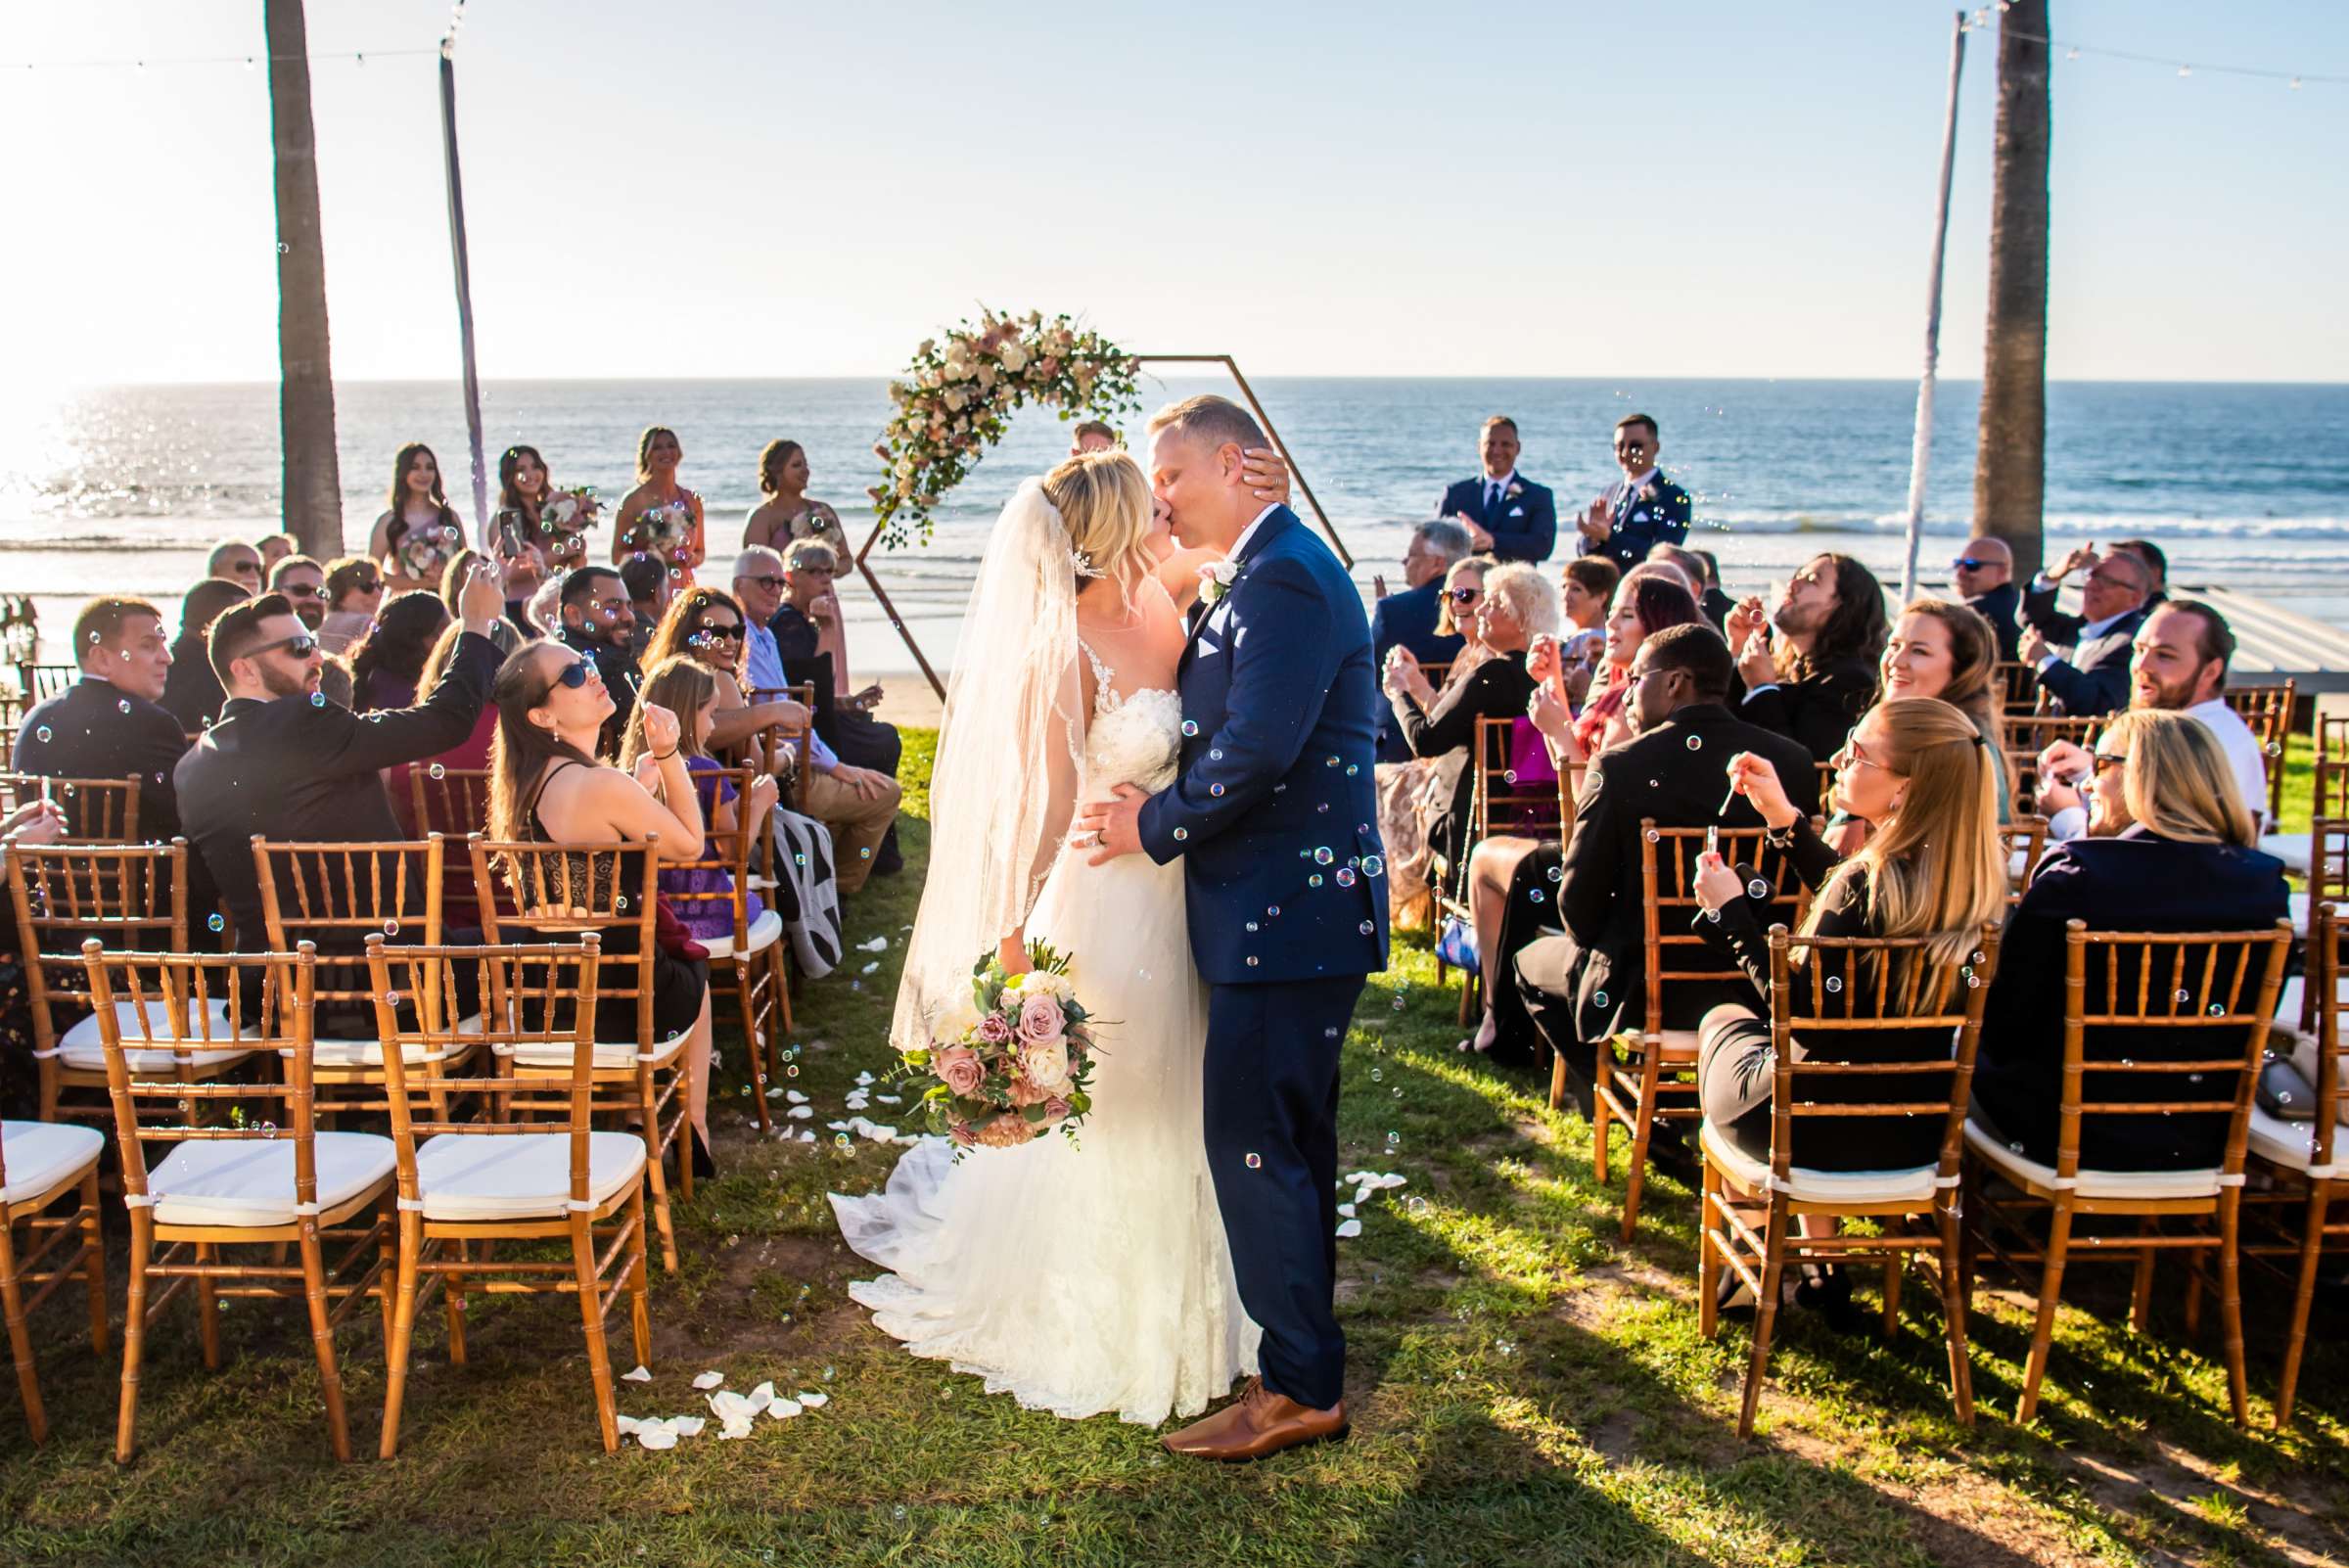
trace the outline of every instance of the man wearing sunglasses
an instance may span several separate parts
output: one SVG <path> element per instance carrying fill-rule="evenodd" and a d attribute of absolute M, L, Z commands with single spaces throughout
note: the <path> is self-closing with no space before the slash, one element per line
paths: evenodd
<path fill-rule="evenodd" d="M 298 842 L 397 841 L 405 837 L 392 813 L 379 770 L 425 760 L 462 744 L 472 733 L 502 657 L 487 633 L 504 612 L 503 589 L 493 566 L 483 562 L 462 587 L 458 608 L 465 631 L 438 687 L 417 707 L 353 715 L 319 692 L 322 650 L 286 596 L 273 593 L 235 606 L 212 623 L 207 652 L 227 695 L 219 719 L 179 761 L 175 775 L 182 827 L 229 905 L 239 950 L 254 950 L 267 944 L 251 840 L 255 836 Z M 201 923 L 210 910 L 190 910 Z"/>
<path fill-rule="evenodd" d="M 234 582 L 256 594 L 262 589 L 263 568 L 259 554 L 252 545 L 236 540 L 224 540 L 215 545 L 207 558 L 207 575 Z"/>
<path fill-rule="evenodd" d="M 1965 604 L 1983 616 L 1991 623 L 1997 638 L 1999 660 L 2011 663 L 2018 660 L 2020 592 L 2012 580 L 2012 553 L 2004 539 L 1985 536 L 1971 538 L 1952 564 L 1953 582 Z"/>
<path fill-rule="evenodd" d="M 282 557 L 271 569 L 268 581 L 269 591 L 287 599 L 306 630 L 314 636 L 320 632 L 326 619 L 327 609 L 325 569 L 312 558 L 299 554 Z"/>

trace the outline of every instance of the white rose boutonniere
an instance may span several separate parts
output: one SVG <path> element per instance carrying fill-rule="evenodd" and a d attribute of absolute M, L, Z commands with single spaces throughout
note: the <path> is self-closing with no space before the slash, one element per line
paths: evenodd
<path fill-rule="evenodd" d="M 1202 564 L 1198 569 L 1201 579 L 1201 598 L 1208 606 L 1220 603 L 1228 593 L 1238 575 L 1238 563 L 1226 558 Z"/>
<path fill-rule="evenodd" d="M 1523 484 L 1513 484 L 1505 490 L 1504 499 L 1515 500 L 1521 497 L 1523 493 Z"/>

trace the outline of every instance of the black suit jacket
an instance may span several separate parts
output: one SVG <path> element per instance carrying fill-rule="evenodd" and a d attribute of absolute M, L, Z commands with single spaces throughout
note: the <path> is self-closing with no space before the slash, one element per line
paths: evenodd
<path fill-rule="evenodd" d="M 439 683 L 420 707 L 356 715 L 330 702 L 320 706 L 299 696 L 267 702 L 237 698 L 178 764 L 175 780 L 185 831 L 230 905 L 240 950 L 259 950 L 267 944 L 251 841 L 257 834 L 277 841 L 346 842 L 404 839 L 378 772 L 382 768 L 423 761 L 460 745 L 470 737 L 503 658 L 493 641 L 464 634 Z"/>
<path fill-rule="evenodd" d="M 1535 688 L 1522 651 L 1489 659 L 1440 697 L 1434 709 L 1423 713 L 1408 696 L 1391 699 L 1390 711 L 1413 757 L 1435 759 L 1474 746 L 1480 717 L 1517 718 L 1524 715 Z M 1475 758 L 1470 755 L 1459 772 L 1450 807 L 1429 824 L 1429 845 L 1459 874 L 1472 826 L 1476 779 Z"/>
<path fill-rule="evenodd" d="M 2013 582 L 2009 581 L 1999 584 L 1980 595 L 1963 601 L 1989 622 L 1996 635 L 1999 659 L 2010 663 L 2018 659 L 2019 626 L 2016 620 L 2021 604 L 2021 594 Z"/>
<path fill-rule="evenodd" d="M 1442 581 L 1438 580 L 1389 595 L 1374 604 L 1370 622 L 1375 667 L 1383 673 L 1389 652 L 1400 645 L 1422 663 L 1448 663 L 1458 655 L 1465 641 L 1458 634 L 1440 634 L 1435 630 L 1441 602 Z M 1412 756 L 1390 713 L 1383 706 L 1379 717 L 1377 760 L 1383 762 L 1401 762 Z"/>
<path fill-rule="evenodd" d="M 2141 832 L 2124 837 L 2077 839 L 2050 850 L 2009 921 L 1987 1005 L 1973 1088 L 1975 1105 L 2005 1138 L 2019 1140 L 2032 1160 L 2054 1164 L 2059 1133 L 2066 954 L 2064 922 L 2079 917 L 2094 931 L 2263 930 L 2287 913 L 2282 863 L 2260 851 L 2166 841 Z M 2103 1115 L 2082 1118 L 2082 1165 L 2094 1169 L 2193 1169 L 2218 1165 L 2227 1131 L 2223 1115 Z M 2242 1047 L 2240 1030 L 2112 1027 L 2090 1029 L 2084 1047 L 2086 1060 L 2218 1058 Z M 2124 1097 L 2134 1087 L 2145 1099 L 2161 1098 L 2180 1088 L 2174 1080 L 2118 1081 L 2090 1072 L 2086 1091 L 2100 1098 Z M 2092 1000 L 2102 992 L 2101 964 L 2092 948 L 2087 990 Z M 2122 992 L 2135 995 L 2134 977 L 2124 975 Z M 2242 984 L 2255 998 L 2256 970 Z"/>
<path fill-rule="evenodd" d="M 1751 692 L 1744 697 L 1738 713 L 1745 720 L 1800 742 L 1817 761 L 1825 762 L 1841 748 L 1851 728 L 1876 700 L 1879 678 L 1875 665 L 1855 657 L 1832 662 L 1817 669 L 1803 678 Z"/>
<path fill-rule="evenodd" d="M 2072 643 L 2072 654 L 2038 672 L 2039 685 L 2055 701 L 2059 713 L 2074 716 L 2093 716 L 2116 712 L 2128 706 L 2134 639 L 2148 615 L 2142 607 L 2119 618 L 2098 636 L 2080 640 L 2086 624 L 2081 619 L 2055 610 L 2053 593 L 2033 593 L 2024 597 L 2024 618 L 2050 641 Z"/>
<path fill-rule="evenodd" d="M 23 718 L 13 757 L 15 771 L 58 777 L 119 779 L 136 778 L 140 784 L 139 830 L 143 840 L 167 841 L 181 832 L 173 770 L 189 746 L 180 719 L 159 705 L 124 693 L 106 680 L 87 677 L 34 709 Z"/>
<path fill-rule="evenodd" d="M 160 705 L 180 722 L 184 734 L 197 734 L 216 720 L 225 699 L 223 686 L 209 665 L 206 638 L 201 636 L 180 638 L 171 649 L 173 660 Z"/>
<path fill-rule="evenodd" d="M 1716 630 L 1726 632 L 1726 618 L 1735 607 L 1736 601 L 1716 585 L 1705 587 L 1700 598 L 1700 611 Z"/>
<path fill-rule="evenodd" d="M 1644 561 L 1655 543 L 1682 544 L 1692 521 L 1692 501 L 1685 489 L 1671 482 L 1658 470 L 1635 491 L 1627 480 L 1620 481 L 1607 492 L 1614 511 L 1611 532 L 1604 541 L 1586 543 L 1583 554 L 1609 557 L 1625 572 Z"/>
<path fill-rule="evenodd" d="M 1475 519 L 1494 538 L 1490 553 L 1503 561 L 1542 562 L 1553 552 L 1558 525 L 1553 490 L 1514 475 L 1491 505 L 1487 504 L 1489 478 L 1482 474 L 1448 486 L 1439 513 L 1449 519 L 1463 513 Z"/>
<path fill-rule="evenodd" d="M 1683 706 L 1664 724 L 1591 760 L 1564 853 L 1557 902 L 1568 936 L 1535 942 L 1519 957 L 1519 974 L 1543 992 L 1576 995 L 1578 1038 L 1589 1042 L 1644 1022 L 1644 967 L 1641 821 L 1647 818 L 1665 826 L 1761 827 L 1760 815 L 1741 795 L 1724 812 L 1727 761 L 1740 751 L 1770 760 L 1796 806 L 1809 815 L 1817 808 L 1817 775 L 1807 751 L 1784 737 L 1741 720 L 1720 703 Z M 1680 988 L 1665 996 L 1670 1027 L 1690 1027 L 1712 999 Z"/>

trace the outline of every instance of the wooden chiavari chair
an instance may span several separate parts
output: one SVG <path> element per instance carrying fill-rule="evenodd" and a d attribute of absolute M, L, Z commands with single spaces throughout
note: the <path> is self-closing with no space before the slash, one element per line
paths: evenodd
<path fill-rule="evenodd" d="M 401 1045 L 386 1054 L 396 1166 L 398 1263 L 391 1303 L 387 1389 L 380 1455 L 395 1456 L 417 1310 L 436 1284 L 445 1292 L 451 1362 L 465 1363 L 464 1293 L 575 1295 L 581 1313 L 599 1431 L 607 1453 L 620 1445 L 606 1321 L 622 1296 L 626 1295 L 636 1360 L 650 1360 L 645 1219 L 646 1142 L 629 1132 L 590 1130 L 598 1049 L 594 1038 L 600 937 L 587 931 L 576 945 L 500 947 L 394 947 L 377 934 L 367 940 L 367 960 L 383 1038 Z M 494 1088 L 543 1097 L 559 1092 L 563 1124 L 456 1122 L 423 1112 L 455 1090 L 481 1087 L 479 1081 L 441 1080 L 435 1066 L 467 1042 L 444 1027 L 409 1022 L 453 1014 L 463 975 L 482 998 L 484 1034 L 502 1060 L 564 1061 L 559 1074 L 491 1080 Z M 567 1258 L 491 1257 L 500 1241 L 569 1243 Z M 403 1013 L 385 998 L 438 992 L 438 1005 Z"/>
<path fill-rule="evenodd" d="M 0 773 L 13 767 L 14 754 L 20 727 L 13 721 L 0 724 Z"/>
<path fill-rule="evenodd" d="M 2016 768 L 2017 780 L 2011 803 L 2013 814 L 2036 812 L 2036 796 L 2039 754 L 2057 740 L 2067 740 L 2091 751 L 2109 715 L 2086 717 L 2011 713 L 2004 716 L 2003 748 Z"/>
<path fill-rule="evenodd" d="M 1901 954 L 1922 955 L 1926 939 L 1804 938 L 1815 985 L 1809 1008 L 1796 1008 L 1792 987 L 1794 938 L 1780 925 L 1770 932 L 1772 970 L 1770 1020 L 1773 1060 L 1771 1152 L 1767 1162 L 1756 1159 L 1708 1122 L 1700 1138 L 1704 1163 L 1698 1279 L 1700 1330 L 1708 1339 L 1718 1334 L 1718 1268 L 1728 1270 L 1756 1299 L 1756 1324 L 1738 1423 L 1739 1437 L 1750 1437 L 1786 1265 L 1880 1262 L 1884 1269 L 1883 1329 L 1888 1340 L 1897 1332 L 1902 1278 L 1911 1263 L 1930 1257 L 1941 1291 L 1954 1404 L 1960 1424 L 1972 1425 L 1973 1404 L 1965 1332 L 1967 1290 L 1961 1260 L 1960 1189 L 1965 1122 L 1981 1020 L 1998 955 L 1999 928 L 1985 927 L 1978 947 L 1946 997 L 1928 1013 L 1904 1015 L 1892 985 Z M 1796 1146 L 1832 1135 L 1837 1118 L 1930 1117 L 1941 1129 L 1935 1162 L 1903 1170 L 1814 1170 L 1794 1164 Z M 1927 1046 L 1955 1041 L 1955 1050 L 1902 1063 L 1796 1060 L 1795 1036 L 1821 1049 L 1825 1037 L 1859 1031 L 1916 1030 Z M 1868 1219 L 1880 1233 L 1804 1236 L 1798 1222 L 1805 1216 Z M 1942 1082 L 1929 1090 L 1917 1083 L 1934 1075 Z"/>
<path fill-rule="evenodd" d="M 371 982 L 363 956 L 369 938 L 390 938 L 431 947 L 441 944 L 445 842 L 437 834 L 428 840 L 339 843 L 274 842 L 255 836 L 252 844 L 269 949 L 283 952 L 308 942 L 320 955 L 313 976 L 313 1083 L 318 1094 L 314 1109 L 325 1114 L 388 1109 L 388 1079 Z M 458 1080 L 483 1054 L 479 1044 L 460 1045 L 434 1076 L 437 1083 Z M 438 1007 L 440 988 L 410 993 L 417 1007 Z M 467 1022 L 435 1018 L 433 1025 L 452 1024 L 452 1038 L 461 1038 Z M 432 1105 L 437 1120 L 448 1120 L 448 1103 L 441 1097 Z"/>
<path fill-rule="evenodd" d="M 1994 678 L 2001 693 L 2002 712 L 2029 714 L 2038 711 L 2039 689 L 2035 666 L 2018 661 L 1998 661 L 1994 668 Z"/>
<path fill-rule="evenodd" d="M 797 724 L 779 720 L 760 728 L 745 745 L 741 761 L 746 765 L 755 765 L 781 778 L 795 775 L 806 749 L 806 742 L 812 729 L 815 696 L 812 682 L 804 682 L 777 688 L 754 688 L 746 695 L 753 706 L 779 701 L 796 702 L 809 716 Z"/>
<path fill-rule="evenodd" d="M 0 1121 L 0 1308 L 4 1313 L 26 1419 L 33 1443 L 45 1442 L 48 1430 L 27 1318 L 65 1284 L 78 1276 L 85 1283 L 93 1352 L 103 1357 L 108 1351 L 109 1325 L 97 1166 L 106 1146 L 103 1134 L 91 1128 L 43 1122 Z M 18 1254 L 18 1227 L 25 1227 L 28 1252 Z M 60 1200 L 71 1200 L 71 1209 L 59 1210 Z"/>
<path fill-rule="evenodd" d="M 2017 903 L 2030 885 L 2049 845 L 2050 824 L 2047 817 L 2026 813 L 2012 815 L 2008 821 L 1999 825 L 1998 831 L 2006 858 L 2011 886 L 2009 905 Z"/>
<path fill-rule="evenodd" d="M 1656 1121 L 1686 1123 L 1702 1118 L 1697 1089 L 1698 1041 L 1695 1028 L 1667 1028 L 1664 997 L 1667 985 L 1746 986 L 1747 976 L 1731 959 L 1715 953 L 1690 926 L 1701 906 L 1695 893 L 1696 860 L 1715 829 L 1662 826 L 1644 818 L 1641 824 L 1641 878 L 1643 968 L 1640 1025 L 1597 1043 L 1592 1113 L 1593 1174 L 1601 1185 L 1608 1181 L 1610 1127 L 1617 1121 L 1632 1130 L 1621 1234 L 1628 1243 L 1635 1235 L 1643 1196 L 1647 1157 Z M 1788 857 L 1770 849 L 1765 828 L 1721 829 L 1716 840 L 1725 863 L 1753 868 L 1776 916 L 1799 926 L 1809 898 Z M 1562 1061 L 1553 1066 L 1552 1108 L 1564 1103 L 1565 1074 Z"/>
<path fill-rule="evenodd" d="M 644 1146 L 665 1270 L 673 1274 L 680 1267 L 664 1162 L 676 1148 L 680 1196 L 690 1202 L 693 1178 L 689 1138 L 691 1027 L 664 1038 L 656 1036 L 653 1012 L 657 899 L 657 842 L 556 846 L 533 843 L 495 843 L 477 838 L 470 843 L 473 874 L 482 909 L 484 945 L 574 941 L 598 933 L 597 994 L 608 1018 L 614 1002 L 627 1003 L 633 1025 L 626 1038 L 597 1038 L 591 1075 L 595 1110 L 633 1117 Z M 531 1090 L 499 1091 L 507 1115 L 567 1114 L 572 1056 L 563 1044 L 528 1040 L 492 1047 L 502 1075 L 535 1085 Z"/>
<path fill-rule="evenodd" d="M 698 864 L 726 872 L 727 890 L 701 892 L 663 891 L 662 896 L 681 916 L 698 908 L 722 904 L 733 921 L 727 936 L 696 938 L 710 954 L 714 1001 L 720 980 L 731 980 L 731 992 L 742 1019 L 752 1074 L 752 1092 L 761 1133 L 771 1127 L 766 1101 L 768 1080 L 779 1075 L 781 1034 L 792 1028 L 781 913 L 765 906 L 755 921 L 749 917 L 753 851 L 764 834 L 753 832 L 745 806 L 752 785 L 763 774 L 747 767 L 696 772 L 696 779 L 716 779 L 735 790 L 733 830 L 719 830 L 708 806 L 719 794 L 714 785 L 705 797 L 705 835 L 708 858 Z"/>
<path fill-rule="evenodd" d="M 437 832 L 456 841 L 486 831 L 490 774 L 488 768 L 454 768 L 436 763 L 417 766 L 409 773 L 409 791 L 414 830 L 421 839 Z"/>
<path fill-rule="evenodd" d="M 2248 1423 L 2239 1288 L 2239 1221 L 2252 1098 L 2292 936 L 2288 921 L 2263 931 L 2166 933 L 2092 932 L 2077 918 L 2068 922 L 2058 1142 L 2053 1165 L 2041 1163 L 1970 1119 L 1965 1129 L 1969 1281 L 1976 1245 L 1987 1245 L 2009 1265 L 2040 1264 L 2034 1329 L 2017 1418 L 2028 1422 L 2037 1409 L 2066 1268 L 2076 1255 L 2128 1260 L 2137 1267 L 2131 1319 L 2141 1331 L 2148 1320 L 2154 1265 L 2162 1251 L 2217 1252 L 2233 1415 L 2238 1426 Z M 2143 1171 L 2082 1168 L 2082 1135 L 2085 1119 L 2107 1116 L 2226 1118 L 2226 1136 L 2218 1164 L 2201 1169 Z M 2125 1058 L 2088 1054 L 2089 1033 L 2117 1027 L 2177 1031 L 2176 1043 L 2148 1049 L 2141 1033 Z M 2074 1234 L 2075 1221 L 2090 1216 L 2139 1219 L 2136 1233 Z M 2051 1211 L 2047 1241 L 2039 1246 L 2010 1211 L 2025 1208 Z M 2201 1034 L 2213 1029 L 2242 1031 L 2240 1046 L 2200 1045 Z M 2019 1244 L 2003 1249 L 1991 1231 L 1995 1221 Z"/>
<path fill-rule="evenodd" d="M 1431 856 L 1430 878 L 1439 916 L 1474 924 L 1466 882 L 1475 846 L 1497 833 L 1541 838 L 1554 836 L 1560 831 L 1563 791 L 1573 780 L 1539 779 L 1520 782 L 1511 764 L 1516 718 L 1482 716 L 1477 717 L 1469 754 L 1475 772 L 1469 832 L 1458 864 L 1448 863 L 1442 856 Z M 1458 1021 L 1465 1027 L 1476 1016 L 1488 977 L 1464 971 Z M 1447 967 L 1439 957 L 1437 978 L 1440 986 L 1447 979 Z"/>
<path fill-rule="evenodd" d="M 2292 724 L 2296 710 L 2296 680 L 2287 677 L 2281 684 L 2265 683 L 2231 686 L 2222 693 L 2223 701 L 2243 719 L 2260 744 L 2265 761 L 2268 796 L 2265 807 L 2270 824 L 2280 821 L 2283 786 Z"/>
<path fill-rule="evenodd" d="M 188 850 L 183 839 L 166 846 L 9 846 L 7 874 L 24 970 L 37 1074 L 40 1120 L 111 1121 L 111 1111 L 103 1099 L 67 1100 L 69 1092 L 103 1096 L 109 1087 L 99 1026 L 79 954 L 84 942 L 96 938 L 107 949 L 186 951 L 190 945 L 186 889 Z M 238 1068 L 253 1054 L 250 1047 L 226 1042 L 231 1037 L 224 1000 L 210 1022 L 221 1046 L 183 1057 L 140 1059 L 141 1071 L 185 1071 L 191 1083 L 213 1080 Z"/>
<path fill-rule="evenodd" d="M 93 939 L 83 952 L 100 1024 L 131 1234 L 123 1367 L 115 1453 L 125 1463 L 135 1453 L 137 1405 L 146 1334 L 173 1299 L 194 1285 L 205 1365 L 220 1367 L 219 1304 L 221 1297 L 303 1301 L 319 1366 L 332 1449 L 339 1461 L 351 1456 L 333 1330 L 380 1290 L 394 1238 L 392 1202 L 395 1155 L 392 1139 L 376 1134 L 316 1130 L 310 1074 L 313 951 L 306 943 L 294 953 L 202 955 L 109 953 Z M 287 1055 L 283 1083 L 192 1082 L 194 1055 L 229 1041 Z M 210 1032 L 224 1005 L 247 992 L 258 998 L 258 1024 L 226 1036 Z M 151 1171 L 148 1144 L 172 1145 Z M 178 1070 L 160 1073 L 146 1064 L 161 1057 Z M 141 1101 L 173 1115 L 154 1120 Z"/>
<path fill-rule="evenodd" d="M 19 687 L 26 711 L 62 693 L 77 683 L 82 676 L 78 665 L 24 663 L 18 666 Z"/>
<path fill-rule="evenodd" d="M 63 812 L 69 841 L 78 844 L 138 844 L 140 783 L 135 777 L 118 779 L 86 779 L 0 772 L 0 816 L 41 800 L 53 801 Z"/>

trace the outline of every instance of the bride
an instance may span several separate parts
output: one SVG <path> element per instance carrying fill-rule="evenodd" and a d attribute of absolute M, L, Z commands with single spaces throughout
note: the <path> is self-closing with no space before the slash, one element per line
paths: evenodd
<path fill-rule="evenodd" d="M 1207 998 L 1188 950 L 1182 867 L 1132 854 L 1096 866 L 1062 849 L 1076 806 L 1128 782 L 1155 792 L 1174 779 L 1182 720 L 1174 682 L 1204 552 L 1177 552 L 1134 460 L 1118 450 L 1082 454 L 1021 485 L 993 529 L 970 602 L 933 777 L 933 853 L 890 1036 L 899 1049 L 927 1044 L 929 1021 L 969 997 L 974 960 L 991 948 L 1012 971 L 1027 969 L 1026 943 L 1040 938 L 1071 956 L 1071 978 L 1103 1038 L 1081 1144 L 1052 1133 L 1016 1148 L 955 1151 L 944 1137 L 910 1146 L 879 1194 L 830 1197 L 845 1240 L 890 1273 L 850 1287 L 884 1331 L 1030 1407 L 1077 1419 L 1108 1411 L 1147 1426 L 1197 1413 L 1256 1366 L 1259 1330 L 1243 1314 L 1205 1159 L 1200 1101 Z M 1288 472 L 1271 453 L 1252 453 L 1252 487 L 1268 500 L 1286 496 Z"/>

